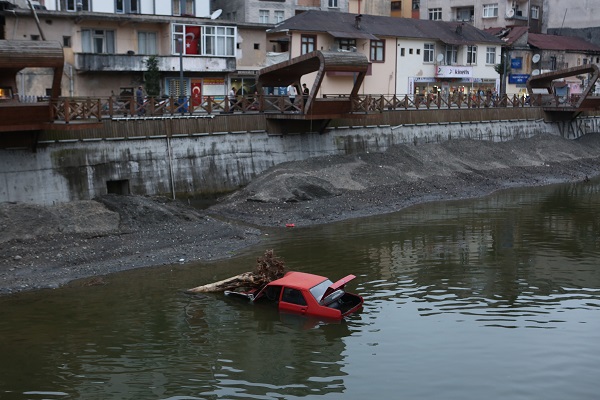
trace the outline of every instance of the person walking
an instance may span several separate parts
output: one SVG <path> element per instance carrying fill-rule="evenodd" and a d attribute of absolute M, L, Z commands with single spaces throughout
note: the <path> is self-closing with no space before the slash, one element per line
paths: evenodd
<path fill-rule="evenodd" d="M 145 110 L 144 109 L 144 96 L 142 86 L 140 85 L 136 91 L 137 112 L 139 116 L 143 115 Z"/>
<path fill-rule="evenodd" d="M 236 100 L 236 91 L 234 87 L 231 87 L 231 89 L 229 93 L 229 103 L 230 107 L 229 108 L 229 112 L 233 113 L 233 110 L 235 106 Z"/>
<path fill-rule="evenodd" d="M 303 89 L 302 91 L 303 95 L 303 108 L 305 108 L 307 100 L 308 100 L 309 92 L 309 90 L 306 84 L 307 83 L 303 83 L 302 85 Z"/>
<path fill-rule="evenodd" d="M 295 110 L 295 99 L 298 93 L 297 94 L 297 90 L 294 84 L 292 82 L 287 88 L 287 92 L 289 99 L 291 103 L 291 109 L 293 113 Z"/>

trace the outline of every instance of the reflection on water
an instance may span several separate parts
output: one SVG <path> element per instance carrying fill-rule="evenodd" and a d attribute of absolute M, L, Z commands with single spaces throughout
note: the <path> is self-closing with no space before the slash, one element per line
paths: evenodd
<path fill-rule="evenodd" d="M 595 377 L 600 371 L 600 218 L 600 183 L 593 183 L 504 192 L 481 200 L 423 205 L 395 214 L 316 227 L 272 230 L 262 245 L 224 262 L 133 271 L 109 277 L 107 286 L 83 287 L 77 284 L 58 290 L 22 294 L 0 299 L 0 399 L 123 398 L 191 399 L 242 398 L 264 399 L 314 397 L 345 398 L 433 398 L 456 399 L 504 398 L 587 399 L 597 395 Z M 265 305 L 247 303 L 218 294 L 187 296 L 181 290 L 249 270 L 267 247 L 285 259 L 288 268 L 325 275 L 334 280 L 351 273 L 358 275 L 349 288 L 365 297 L 364 310 L 342 322 L 333 324 L 280 313 Z"/>

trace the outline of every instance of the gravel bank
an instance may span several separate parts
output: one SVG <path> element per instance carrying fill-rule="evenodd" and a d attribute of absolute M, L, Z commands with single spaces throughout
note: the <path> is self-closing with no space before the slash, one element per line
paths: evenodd
<path fill-rule="evenodd" d="M 397 211 L 414 204 L 438 200 L 480 197 L 505 188 L 543 185 L 555 183 L 580 181 L 600 174 L 600 134 L 591 134 L 574 141 L 548 135 L 499 143 L 459 140 L 415 146 L 402 144 L 382 153 L 319 158 L 279 165 L 265 172 L 246 187 L 224 198 L 207 210 L 197 210 L 181 202 L 160 198 L 108 195 L 92 201 L 81 201 L 49 207 L 19 204 L 0 204 L 0 295 L 27 290 L 57 287 L 75 279 L 88 278 L 90 283 L 96 277 L 129 269 L 199 260 L 212 260 L 233 256 L 237 250 L 260 242 L 261 227 L 283 227 L 288 223 L 305 226 Z"/>

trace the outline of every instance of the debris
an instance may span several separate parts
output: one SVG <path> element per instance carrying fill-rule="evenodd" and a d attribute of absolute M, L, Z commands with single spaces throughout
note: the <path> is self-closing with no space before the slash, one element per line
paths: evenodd
<path fill-rule="evenodd" d="M 245 289 L 260 288 L 272 281 L 281 278 L 285 273 L 285 267 L 284 262 L 275 255 L 273 250 L 266 250 L 264 256 L 257 258 L 256 269 L 252 272 L 247 272 L 219 281 L 189 289 L 186 292 L 191 294 L 196 293 L 217 292 L 243 288 Z"/>

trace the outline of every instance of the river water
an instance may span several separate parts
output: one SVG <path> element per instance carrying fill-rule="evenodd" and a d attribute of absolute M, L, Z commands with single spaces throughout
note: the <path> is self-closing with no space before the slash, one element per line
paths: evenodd
<path fill-rule="evenodd" d="M 505 191 L 483 199 L 420 205 L 395 214 L 302 229 L 294 228 L 268 231 L 261 245 L 220 263 L 179 265 L 127 272 L 107 277 L 107 285 L 86 287 L 76 283 L 64 288 L 0 298 L 0 399 L 291 399 L 298 398 L 357 399 L 598 399 L 600 386 L 600 182 Z M 358 277 L 348 287 L 366 298 L 363 310 L 340 323 L 326 323 L 278 313 L 268 307 L 249 304 L 217 294 L 188 296 L 182 290 L 252 269 L 256 258 L 270 247 L 285 260 L 288 269 L 322 274 L 335 280 L 351 272 Z"/>

